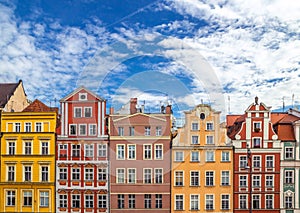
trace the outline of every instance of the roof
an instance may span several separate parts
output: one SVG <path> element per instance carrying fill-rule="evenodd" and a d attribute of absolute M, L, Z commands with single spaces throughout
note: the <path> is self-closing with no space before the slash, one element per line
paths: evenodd
<path fill-rule="evenodd" d="M 235 135 L 239 132 L 242 126 L 242 124 L 245 120 L 245 116 L 247 115 L 243 114 L 245 115 L 227 115 L 227 136 L 232 139 L 235 139 Z"/>
<path fill-rule="evenodd" d="M 25 112 L 45 112 L 56 111 L 56 109 L 51 108 L 46 105 L 37 99 L 35 100 L 28 106 L 22 111 Z"/>
<path fill-rule="evenodd" d="M 21 79 L 18 83 L 0 83 L 0 107 L 3 108 L 4 108 L 7 103 L 12 95 L 13 95 L 16 89 L 19 85 L 20 83 L 21 85 L 22 81 Z"/>
<path fill-rule="evenodd" d="M 70 97 L 74 96 L 74 95 L 82 90 L 84 90 L 88 93 L 89 93 L 93 96 L 101 101 L 105 101 L 105 100 L 95 93 L 83 86 L 81 86 L 79 87 L 60 100 L 60 102 L 62 102 L 67 101 Z"/>

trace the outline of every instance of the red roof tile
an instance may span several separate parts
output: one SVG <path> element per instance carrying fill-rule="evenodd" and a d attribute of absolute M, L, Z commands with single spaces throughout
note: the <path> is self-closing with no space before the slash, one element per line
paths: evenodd
<path fill-rule="evenodd" d="M 49 107 L 37 99 L 35 100 L 28 106 L 22 111 L 24 112 L 45 112 L 56 111 L 56 110 Z"/>

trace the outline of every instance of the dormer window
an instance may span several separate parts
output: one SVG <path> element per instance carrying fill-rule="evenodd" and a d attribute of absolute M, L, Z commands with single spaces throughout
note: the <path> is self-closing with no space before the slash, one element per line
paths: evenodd
<path fill-rule="evenodd" d="M 80 101 L 84 101 L 87 100 L 87 93 L 79 93 L 79 99 Z"/>

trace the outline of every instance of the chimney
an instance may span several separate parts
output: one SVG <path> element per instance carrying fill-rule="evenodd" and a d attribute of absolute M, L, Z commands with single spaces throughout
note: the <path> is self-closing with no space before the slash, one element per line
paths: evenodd
<path fill-rule="evenodd" d="M 137 103 L 137 98 L 131 98 L 130 101 L 130 114 L 134 114 L 137 113 L 137 107 L 136 109 Z"/>
<path fill-rule="evenodd" d="M 110 114 L 114 114 L 114 108 L 112 107 L 110 107 Z"/>

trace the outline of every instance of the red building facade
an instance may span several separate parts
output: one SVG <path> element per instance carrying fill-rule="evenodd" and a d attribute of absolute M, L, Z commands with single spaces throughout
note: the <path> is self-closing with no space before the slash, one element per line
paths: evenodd
<path fill-rule="evenodd" d="M 280 212 L 280 155 L 281 151 L 280 142 L 277 135 L 274 130 L 271 120 L 271 114 L 270 107 L 268 107 L 263 103 L 258 103 L 258 99 L 256 96 L 255 102 L 248 107 L 243 115 L 227 115 L 227 134 L 231 140 L 235 148 L 234 159 L 234 212 L 242 213 L 245 212 Z"/>
<path fill-rule="evenodd" d="M 56 186 L 56 202 L 57 212 L 109 212 L 108 179 L 108 144 L 107 127 L 105 122 L 106 116 L 106 101 L 84 87 L 80 87 L 64 98 L 60 100 L 61 110 L 61 120 L 58 132 L 56 148 L 57 153 L 56 170 L 57 177 Z"/>
<path fill-rule="evenodd" d="M 170 212 L 170 201 L 171 179 L 170 162 L 171 153 L 170 149 L 171 139 L 171 106 L 167 106 L 158 113 L 145 114 L 142 107 L 137 106 L 137 98 L 132 98 L 126 112 L 115 113 L 111 112 L 109 121 L 110 131 L 110 180 L 111 213 L 120 212 L 130 212 L 135 211 L 141 213 L 152 212 L 154 211 L 163 213 Z"/>

